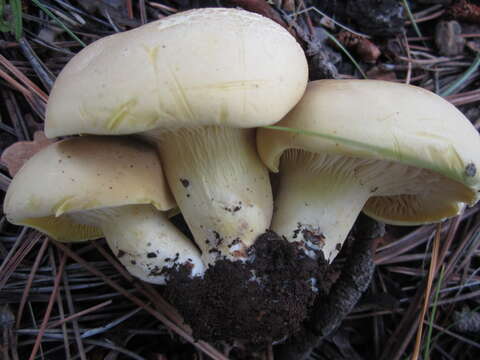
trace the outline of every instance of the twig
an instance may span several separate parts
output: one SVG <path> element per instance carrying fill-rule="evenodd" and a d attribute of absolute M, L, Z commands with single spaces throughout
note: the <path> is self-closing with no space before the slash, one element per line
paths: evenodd
<path fill-rule="evenodd" d="M 54 287 L 50 297 L 40 329 L 39 333 L 36 338 L 32 351 L 30 355 L 29 360 L 34 360 L 36 354 L 39 349 L 43 335 L 45 332 L 50 315 L 56 298 L 59 290 L 59 286 L 65 264 L 67 258 L 66 254 L 63 254 L 60 263 L 58 271 L 54 281 Z"/>
<path fill-rule="evenodd" d="M 480 349 L 480 344 L 453 332 L 446 329 L 438 325 L 434 324 L 432 324 L 432 327 L 443 332 L 444 333 L 449 335 L 467 344 L 476 348 Z"/>
<path fill-rule="evenodd" d="M 19 41 L 20 47 L 23 53 L 26 58 L 30 63 L 33 69 L 39 78 L 46 89 L 50 91 L 53 86 L 55 80 L 55 76 L 49 71 L 38 57 L 26 39 L 22 37 Z M 48 96 L 41 91 L 41 97 L 46 103 L 48 100 Z M 40 90 L 36 86 L 37 91 Z M 40 95 L 40 91 L 38 94 Z"/>
<path fill-rule="evenodd" d="M 63 322 L 61 326 L 63 335 L 65 356 L 66 360 L 71 360 L 71 354 L 69 337 L 67 329 L 65 322 Z M 61 293 L 59 290 L 56 297 L 56 302 L 59 316 L 62 321 L 65 317 L 65 313 Z M 54 252 L 51 246 L 48 250 L 48 256 L 50 261 L 50 265 L 52 270 L 52 274 L 55 278 L 57 276 L 55 258 Z M 64 271 L 62 275 L 63 278 Z"/>
<path fill-rule="evenodd" d="M 58 19 L 58 17 L 53 14 L 49 9 L 38 0 L 30 0 L 37 6 L 51 18 L 64 30 L 74 39 L 78 42 L 81 46 L 86 47 L 86 44 L 74 33 L 62 22 Z"/>
<path fill-rule="evenodd" d="M 78 351 L 81 360 L 87 360 L 86 357 L 82 340 L 80 336 L 80 332 L 76 314 L 72 314 L 72 315 L 59 321 L 65 322 L 71 320 L 72 320 L 74 333 Z M 63 282 L 66 296 L 67 300 L 67 304 L 70 312 L 73 313 L 75 312 L 75 306 L 72 298 L 67 272 L 63 272 Z M 83 314 L 88 313 L 89 308 L 83 311 Z M 90 309 L 97 308 L 102 304 L 100 304 Z M 60 250 L 57 249 L 60 255 Z"/>
<path fill-rule="evenodd" d="M 160 310 L 175 323 L 181 327 L 183 323 L 183 320 L 174 307 L 167 302 L 161 295 L 157 293 L 151 285 L 147 283 L 141 283 L 134 279 L 132 275 L 126 271 L 124 267 L 117 261 L 101 246 L 97 242 L 93 242 L 93 246 L 97 249 L 108 262 L 113 265 L 118 272 L 128 281 L 132 283 L 135 287 L 138 290 L 148 298 L 154 300 L 154 305 Z"/>
<path fill-rule="evenodd" d="M 300 334 L 294 337 L 286 343 L 278 346 L 277 359 L 284 360 L 302 360 L 306 359 L 320 342 L 334 332 L 345 318 L 351 311 L 369 284 L 374 270 L 374 265 L 372 256 L 373 252 L 372 246 L 375 238 L 357 238 L 352 247 L 351 256 L 348 258 L 339 278 L 334 284 L 327 298 L 317 304 L 314 309 L 311 317 L 305 325 L 305 330 Z"/>
<path fill-rule="evenodd" d="M 156 311 L 137 297 L 131 294 L 125 289 L 114 282 L 97 269 L 91 266 L 84 260 L 64 245 L 54 241 L 54 245 L 58 247 L 70 257 L 82 265 L 93 274 L 101 278 L 109 285 L 138 306 L 139 306 L 159 320 L 176 333 L 195 346 L 203 351 L 214 359 L 226 360 L 225 356 L 209 345 L 202 341 L 196 341 L 184 330 L 179 327 L 168 319 L 162 314 Z"/>
<path fill-rule="evenodd" d="M 134 18 L 133 9 L 132 0 L 125 0 L 126 3 L 127 13 L 128 18 L 131 20 Z"/>
<path fill-rule="evenodd" d="M 411 52 L 409 44 L 405 33 L 403 33 L 403 41 L 406 51 L 408 60 L 408 65 L 407 74 L 405 82 L 406 84 L 410 84 L 411 80 L 412 70 Z"/>
<path fill-rule="evenodd" d="M 17 314 L 16 321 L 16 328 L 18 329 L 20 326 L 23 313 L 24 309 L 32 284 L 34 278 L 36 274 L 41 261 L 49 242 L 48 238 L 45 236 L 42 245 L 36 257 L 28 278 L 27 283 L 24 290 Z"/>
<path fill-rule="evenodd" d="M 7 59 L 2 55 L 0 55 L 0 63 L 4 66 L 10 71 L 21 81 L 33 92 L 34 92 L 46 103 L 48 100 L 48 95 L 43 92 L 40 88 L 27 77 Z"/>
<path fill-rule="evenodd" d="M 138 1 L 139 5 L 140 13 L 140 18 L 141 24 L 146 24 L 147 22 L 147 15 L 145 3 L 145 0 L 140 0 Z"/>
<path fill-rule="evenodd" d="M 18 265 L 27 255 L 33 247 L 38 241 L 41 235 L 37 234 L 32 236 L 28 236 L 26 240 L 23 239 L 28 229 L 24 228 L 20 234 L 13 248 L 12 248 L 4 262 L 0 268 L 0 289 L 2 289 Z M 13 252 L 16 250 L 16 246 L 19 247 L 17 252 Z"/>
<path fill-rule="evenodd" d="M 417 332 L 416 341 L 413 354 L 412 356 L 412 360 L 418 360 L 420 353 L 422 341 L 423 329 L 423 321 L 425 317 L 430 302 L 430 298 L 433 281 L 436 275 L 436 270 L 439 258 L 440 242 L 440 237 L 441 228 L 442 227 L 438 226 L 433 245 L 432 258 L 430 264 L 429 274 L 425 291 L 424 300 L 424 304 L 418 321 L 419 321 Z"/>
<path fill-rule="evenodd" d="M 448 96 L 454 94 L 456 90 L 462 86 L 464 82 L 470 78 L 471 75 L 475 73 L 480 65 L 480 53 L 479 53 L 470 67 L 455 81 L 447 88 L 446 89 L 441 91 L 440 95 L 443 96 Z"/>
<path fill-rule="evenodd" d="M 56 321 L 47 325 L 47 329 L 54 328 L 61 325 L 66 322 L 73 320 L 90 313 L 98 310 L 112 303 L 112 299 L 107 301 L 103 302 L 81 311 L 64 318 Z"/>

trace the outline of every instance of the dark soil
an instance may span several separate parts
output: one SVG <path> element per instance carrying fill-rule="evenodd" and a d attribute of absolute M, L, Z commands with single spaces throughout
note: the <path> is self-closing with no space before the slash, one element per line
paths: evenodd
<path fill-rule="evenodd" d="M 322 280 L 327 274 L 329 266 L 324 259 L 314 260 L 308 257 L 295 243 L 291 243 L 272 232 L 267 232 L 259 237 L 255 244 L 249 251 L 249 261 L 245 262 L 238 261 L 220 260 L 206 271 L 204 278 L 190 278 L 186 270 L 173 273 L 166 291 L 166 297 L 180 312 L 191 327 L 195 338 L 213 342 L 222 341 L 233 342 L 238 340 L 260 348 L 274 341 L 278 341 L 298 331 L 302 322 L 307 316 L 310 308 L 318 295 L 327 294 L 330 283 Z"/>

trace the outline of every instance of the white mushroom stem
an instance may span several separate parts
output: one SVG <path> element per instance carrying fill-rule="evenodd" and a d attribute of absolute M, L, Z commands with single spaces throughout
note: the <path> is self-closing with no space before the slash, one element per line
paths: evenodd
<path fill-rule="evenodd" d="M 281 176 L 279 192 L 275 202 L 275 210 L 272 222 L 272 229 L 292 242 L 298 241 L 310 256 L 315 257 L 314 250 L 321 250 L 326 260 L 332 261 L 340 250 L 358 215 L 371 196 L 420 194 L 434 190 L 436 178 L 430 176 L 429 172 L 401 164 L 384 161 L 369 160 L 333 155 L 324 155 L 289 149 L 281 159 Z"/>
<path fill-rule="evenodd" d="M 181 211 L 198 245 L 201 249 L 203 259 L 208 263 L 213 263 L 218 259 L 224 257 L 231 259 L 244 259 L 247 255 L 246 251 L 269 226 L 272 214 L 273 203 L 268 172 L 256 153 L 255 129 L 239 129 L 211 126 L 192 130 L 184 129 L 156 135 L 159 144 L 163 167 L 172 192 Z"/>
<path fill-rule="evenodd" d="M 321 176 L 313 176 L 307 171 L 296 171 L 283 174 L 280 185 L 281 189 L 275 201 L 275 211 L 272 224 L 272 230 L 285 237 L 292 242 L 297 241 L 301 243 L 305 250 L 310 256 L 314 257 L 313 250 L 321 250 L 327 260 L 331 261 L 336 256 L 362 208 L 370 196 L 369 191 L 350 178 L 339 178 L 333 174 L 321 174 Z"/>
<path fill-rule="evenodd" d="M 166 216 L 149 205 L 131 205 L 119 207 L 99 209 L 67 214 L 76 221 L 88 225 L 94 225 L 101 228 L 112 251 L 132 275 L 145 281 L 157 284 L 165 284 L 167 277 L 165 273 L 166 269 L 183 265 L 190 267 L 192 276 L 203 274 L 204 268 L 199 251 L 191 241 L 169 222 Z"/>

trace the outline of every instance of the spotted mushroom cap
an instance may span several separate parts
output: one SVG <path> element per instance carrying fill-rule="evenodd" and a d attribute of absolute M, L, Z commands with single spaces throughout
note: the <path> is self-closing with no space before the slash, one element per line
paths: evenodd
<path fill-rule="evenodd" d="M 312 152 L 401 163 L 424 170 L 424 177 L 435 180 L 435 185 L 415 195 L 373 196 L 362 210 L 371 216 L 388 223 L 408 225 L 434 222 L 458 214 L 465 204 L 474 205 L 480 197 L 480 137 L 476 129 L 462 113 L 446 100 L 422 88 L 390 82 L 373 80 L 321 80 L 310 83 L 304 96 L 297 105 L 277 126 L 303 130 L 299 133 L 270 129 L 259 129 L 257 133 L 257 144 L 259 153 L 263 161 L 272 171 L 278 172 L 281 155 L 288 149 L 302 149 Z"/>
<path fill-rule="evenodd" d="M 96 239 L 103 236 L 99 228 L 80 224 L 74 221 L 68 214 L 79 211 L 138 204 L 151 204 L 158 209 L 164 211 L 174 208 L 175 203 L 164 178 L 158 155 L 153 148 L 129 138 L 84 136 L 61 141 L 51 145 L 36 154 L 24 164 L 12 181 L 8 189 L 4 204 L 4 211 L 9 221 L 15 224 L 30 226 L 50 235 L 54 239 L 67 242 Z"/>

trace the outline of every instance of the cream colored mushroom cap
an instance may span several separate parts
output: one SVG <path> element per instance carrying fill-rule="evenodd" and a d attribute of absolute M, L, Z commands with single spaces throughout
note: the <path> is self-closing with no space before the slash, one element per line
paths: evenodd
<path fill-rule="evenodd" d="M 286 149 L 303 149 L 310 152 L 327 153 L 352 157 L 392 161 L 428 170 L 441 179 L 445 187 L 434 196 L 410 195 L 406 196 L 372 197 L 363 209 L 367 214 L 388 223 L 403 224 L 415 224 L 438 221 L 446 217 L 455 215 L 462 209 L 464 203 L 472 205 L 478 201 L 480 193 L 480 137 L 476 129 L 460 111 L 444 99 L 422 88 L 390 82 L 371 80 L 321 80 L 310 83 L 304 96 L 294 109 L 275 126 L 304 130 L 303 134 L 269 129 L 259 129 L 257 133 L 257 144 L 259 153 L 263 161 L 272 171 L 277 172 L 281 155 Z M 416 202 L 416 210 L 411 212 L 399 211 L 407 204 Z"/>
<path fill-rule="evenodd" d="M 73 212 L 137 204 L 151 204 L 160 210 L 165 211 L 174 207 L 175 203 L 166 184 L 158 156 L 153 148 L 129 138 L 85 136 L 61 141 L 47 147 L 27 161 L 13 179 L 8 189 L 4 204 L 4 211 L 9 221 L 15 224 L 30 226 L 46 233 L 57 240 L 66 242 L 88 240 L 102 237 L 101 230 L 93 226 L 87 226 L 76 223 L 67 215 Z"/>
<path fill-rule="evenodd" d="M 261 126 L 277 122 L 298 102 L 305 90 L 308 76 L 307 62 L 302 49 L 293 37 L 280 25 L 260 15 L 237 9 L 206 8 L 183 12 L 129 31 L 102 38 L 81 51 L 65 66 L 54 84 L 47 107 L 45 131 L 48 137 L 76 134 L 104 134 L 115 135 L 136 133 L 158 128 L 196 127 L 206 125 L 222 125 L 243 128 Z"/>

